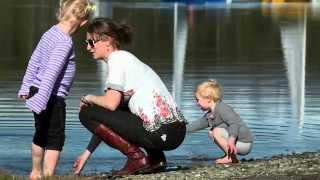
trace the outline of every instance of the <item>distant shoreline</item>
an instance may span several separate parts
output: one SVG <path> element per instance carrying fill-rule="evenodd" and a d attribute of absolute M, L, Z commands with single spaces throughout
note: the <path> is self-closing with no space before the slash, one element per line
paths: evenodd
<path fill-rule="evenodd" d="M 117 177 L 116 179 L 122 179 L 139 180 L 144 179 L 149 180 L 170 179 L 174 180 L 179 179 L 191 180 L 196 179 L 246 179 L 250 180 L 261 179 L 282 179 L 286 180 L 293 179 L 304 179 L 320 180 L 320 152 L 305 152 L 305 153 L 289 155 L 280 155 L 274 156 L 268 159 L 246 160 L 238 164 L 226 165 L 195 166 L 191 167 L 181 168 L 181 170 L 142 175 L 134 175 L 122 177 Z M 77 177 L 77 179 L 114 179 L 114 178 L 106 174 L 96 174 L 98 175 Z M 26 177 L 12 175 L 0 170 L 0 179 L 25 179 Z M 57 179 L 74 179 L 74 176 L 57 176 Z"/>

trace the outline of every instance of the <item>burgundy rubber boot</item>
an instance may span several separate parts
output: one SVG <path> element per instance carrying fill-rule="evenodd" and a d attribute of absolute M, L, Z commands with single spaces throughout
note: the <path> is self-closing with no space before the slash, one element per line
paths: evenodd
<path fill-rule="evenodd" d="M 151 173 L 162 172 L 166 170 L 167 164 L 165 155 L 163 151 L 159 150 L 149 149 L 145 149 L 148 155 L 148 158 L 150 165 L 151 166 L 142 173 Z"/>
<path fill-rule="evenodd" d="M 113 173 L 113 175 L 125 175 L 136 174 L 145 169 L 148 169 L 150 165 L 148 160 L 144 153 L 139 147 L 135 145 L 130 143 L 121 137 L 109 128 L 105 126 L 101 123 L 95 130 L 96 135 L 97 135 L 107 144 L 112 147 L 117 149 L 125 155 L 128 157 L 127 161 L 124 167 L 120 170 Z"/>

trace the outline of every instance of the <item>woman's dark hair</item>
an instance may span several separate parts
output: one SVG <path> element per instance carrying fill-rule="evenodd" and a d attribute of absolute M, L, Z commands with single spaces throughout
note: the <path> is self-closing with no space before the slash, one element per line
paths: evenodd
<path fill-rule="evenodd" d="M 125 45 L 131 43 L 132 37 L 132 29 L 126 24 L 121 24 L 116 22 L 111 19 L 107 18 L 96 18 L 88 25 L 88 29 L 87 32 L 90 33 L 94 33 L 102 37 L 105 35 L 112 37 L 117 48 L 120 48 L 121 45 Z"/>

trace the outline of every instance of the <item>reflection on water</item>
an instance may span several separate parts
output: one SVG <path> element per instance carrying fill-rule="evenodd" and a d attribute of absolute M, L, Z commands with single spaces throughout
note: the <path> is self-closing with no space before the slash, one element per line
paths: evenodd
<path fill-rule="evenodd" d="M 306 13 L 308 9 L 306 7 L 302 10 L 303 16 L 298 16 L 296 22 L 283 23 L 280 25 L 282 45 L 283 47 L 285 63 L 287 68 L 288 77 L 290 93 L 291 97 L 292 108 L 293 112 L 300 122 L 300 126 L 303 126 L 304 117 L 305 97 L 305 79 L 306 47 L 306 31 L 307 17 Z"/>
<path fill-rule="evenodd" d="M 255 136 L 255 143 L 252 153 L 243 158 L 258 158 L 269 157 L 276 154 L 319 150 L 320 124 L 320 82 L 318 40 L 318 30 L 320 25 L 319 6 L 315 5 L 291 4 L 274 5 L 262 4 L 216 4 L 188 5 L 169 3 L 160 3 L 156 6 L 151 3 L 112 3 L 98 0 L 98 10 L 95 16 L 104 16 L 126 21 L 134 25 L 136 34 L 134 44 L 128 48 L 158 72 L 176 99 L 187 119 L 192 122 L 203 114 L 196 105 L 193 96 L 193 90 L 199 82 L 209 78 L 217 78 L 224 87 L 224 101 L 232 105 L 251 128 Z M 0 169 L 5 169 L 17 174 L 27 174 L 31 166 L 30 148 L 33 132 L 33 117 L 16 95 L 28 59 L 41 34 L 54 23 L 55 3 L 47 5 L 37 0 L 30 4 L 2 1 L 0 5 L 4 7 L 0 14 L 7 16 L 0 29 L 2 46 L 0 56 Z M 81 96 L 88 93 L 102 94 L 107 68 L 94 63 L 85 51 L 84 39 L 86 31 L 80 31 L 75 38 L 77 58 L 77 75 L 71 94 L 67 100 L 67 137 L 62 157 L 58 169 L 59 174 L 69 173 L 74 159 L 83 149 L 90 138 L 89 134 L 78 122 L 78 103 Z M 166 152 L 170 166 L 212 163 L 213 159 L 222 155 L 221 151 L 210 141 L 205 130 L 187 136 L 183 144 L 174 151 Z M 118 152 L 102 144 L 87 164 L 85 173 L 103 172 L 119 168 L 124 161 L 124 157 Z"/>

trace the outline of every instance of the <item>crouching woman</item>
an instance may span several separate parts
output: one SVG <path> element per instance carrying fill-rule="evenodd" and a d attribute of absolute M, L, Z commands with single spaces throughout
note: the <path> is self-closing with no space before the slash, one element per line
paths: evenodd
<path fill-rule="evenodd" d="M 131 30 L 129 26 L 124 24 L 120 24 L 107 18 L 97 18 L 88 26 L 87 39 L 87 50 L 91 53 L 93 58 L 107 63 L 108 69 L 107 80 L 104 95 L 100 96 L 92 95 L 87 95 L 82 98 L 80 105 L 81 108 L 79 117 L 81 122 L 93 135 L 86 149 L 77 159 L 74 164 L 74 173 L 79 174 L 90 156 L 102 140 L 111 147 L 117 149 L 129 159 L 121 170 L 114 172 L 115 175 L 126 175 L 159 170 L 165 168 L 166 164 L 166 159 L 163 151 L 176 149 L 183 142 L 186 130 L 185 121 L 177 106 L 160 77 L 148 66 L 131 53 L 121 49 L 122 45 L 129 43 L 131 40 Z M 145 150 L 146 154 L 140 148 Z"/>

